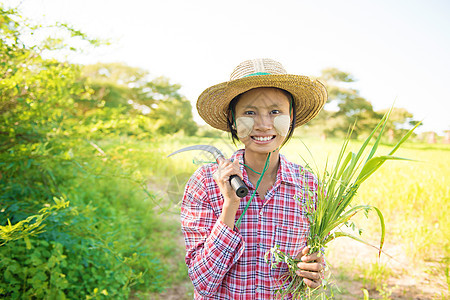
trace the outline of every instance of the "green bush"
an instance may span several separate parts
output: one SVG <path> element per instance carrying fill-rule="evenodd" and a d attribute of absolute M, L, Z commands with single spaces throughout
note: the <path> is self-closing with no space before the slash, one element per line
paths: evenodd
<path fill-rule="evenodd" d="M 136 136 L 141 140 L 148 139 L 152 125 L 145 116 L 129 113 L 121 107 L 99 107 L 83 111 L 75 104 L 82 99 L 89 99 L 91 91 L 81 78 L 79 66 L 40 57 L 42 52 L 50 46 L 26 46 L 21 41 L 21 28 L 26 24 L 15 10 L 4 10 L 0 4 L 0 125 L 0 225 L 2 229 L 0 244 L 0 299 L 74 299 L 110 297 L 117 299 L 127 299 L 131 290 L 160 292 L 174 277 L 166 274 L 173 270 L 165 263 L 165 257 L 173 251 L 175 242 L 169 238 L 179 225 L 165 224 L 154 208 L 159 199 L 147 190 L 145 180 L 149 171 L 141 168 L 128 154 L 128 149 L 120 144 L 122 136 Z M 47 214 L 45 208 L 52 208 L 55 199 L 70 205 Z M 98 146 L 103 138 L 112 141 L 107 153 Z M 27 27 L 31 32 L 40 27 Z"/>
<path fill-rule="evenodd" d="M 0 183 L 3 190 L 8 191 L 2 196 L 2 224 L 7 218 L 13 223 L 19 222 L 40 205 L 49 204 L 35 199 L 48 199 L 56 193 L 70 201 L 70 206 L 51 215 L 45 221 L 44 233 L 29 238 L 29 248 L 24 240 L 10 242 L 0 248 L 0 274 L 4 274 L 0 280 L 0 296 L 17 299 L 23 296 L 41 298 L 63 295 L 69 298 L 85 298 L 97 290 L 119 299 L 128 297 L 131 287 L 148 291 L 161 291 L 167 283 L 167 278 L 163 274 L 167 273 L 167 269 L 161 262 L 159 253 L 154 252 L 158 239 L 153 244 L 148 242 L 153 232 L 160 230 L 161 221 L 154 210 L 154 205 L 151 201 L 159 201 L 151 194 L 147 194 L 136 184 L 132 176 L 123 171 L 120 164 L 96 157 L 96 150 L 89 145 L 80 145 L 85 152 L 82 157 L 76 155 L 82 153 L 75 150 L 72 155 L 78 159 L 62 159 L 55 155 L 53 160 L 46 158 L 46 169 L 51 172 L 44 173 L 42 168 L 33 169 L 34 161 L 27 170 L 28 164 L 20 164 L 6 170 Z M 48 181 L 53 183 L 49 185 L 41 184 Z"/>

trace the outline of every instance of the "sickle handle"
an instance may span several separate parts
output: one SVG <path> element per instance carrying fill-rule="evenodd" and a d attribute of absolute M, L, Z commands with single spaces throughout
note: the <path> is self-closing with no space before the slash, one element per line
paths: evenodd
<path fill-rule="evenodd" d="M 235 191 L 237 196 L 241 198 L 245 197 L 248 193 L 248 189 L 247 187 L 239 176 L 235 175 L 231 175 L 233 176 L 230 176 L 230 183 L 233 188 Z"/>
<path fill-rule="evenodd" d="M 230 178 L 230 183 L 232 187 L 235 191 L 236 195 L 241 198 L 245 197 L 248 193 L 248 188 L 244 183 L 240 177 L 236 175 L 231 175 Z M 220 161 L 225 159 L 223 155 L 222 155 L 219 150 L 218 153 L 214 153 L 217 162 L 219 163 Z"/>

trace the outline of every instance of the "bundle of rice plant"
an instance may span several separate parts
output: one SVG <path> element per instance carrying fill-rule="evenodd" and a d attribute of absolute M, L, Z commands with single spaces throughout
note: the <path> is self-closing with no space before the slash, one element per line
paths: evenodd
<path fill-rule="evenodd" d="M 351 133 L 345 139 L 335 164 L 332 168 L 331 172 L 327 172 L 327 166 L 324 172 L 315 172 L 318 179 L 318 189 L 316 194 L 311 191 L 306 192 L 306 200 L 297 199 L 304 209 L 310 225 L 310 230 L 307 239 L 310 254 L 317 252 L 323 253 L 326 245 L 331 241 L 339 237 L 348 237 L 360 242 L 369 244 L 357 236 L 340 230 L 343 225 L 347 225 L 351 218 L 360 212 L 368 213 L 371 209 L 377 213 L 381 226 L 381 238 L 379 248 L 379 255 L 381 255 L 385 237 L 385 227 L 383 215 L 379 209 L 370 205 L 351 205 L 353 199 L 362 183 L 374 173 L 386 160 L 408 160 L 408 159 L 392 156 L 398 149 L 411 135 L 420 123 L 406 133 L 387 155 L 375 156 L 380 140 L 392 109 L 386 113 L 363 143 L 358 151 L 346 153 Z M 289 268 L 287 274 L 281 279 L 281 288 L 275 292 L 282 298 L 290 293 L 296 299 L 311 298 L 312 292 L 305 284 L 302 277 L 295 274 L 299 269 L 297 265 L 301 260 L 280 251 L 277 244 L 265 254 L 266 262 L 271 264 L 272 268 L 276 268 L 280 262 L 286 262 Z M 316 296 L 324 299 L 326 295 L 324 290 L 328 283 L 324 278 L 322 284 L 323 289 L 317 288 Z M 380 128 L 380 131 L 368 155 L 363 155 L 369 143 Z M 286 283 L 290 283 L 287 287 L 283 287 Z"/>

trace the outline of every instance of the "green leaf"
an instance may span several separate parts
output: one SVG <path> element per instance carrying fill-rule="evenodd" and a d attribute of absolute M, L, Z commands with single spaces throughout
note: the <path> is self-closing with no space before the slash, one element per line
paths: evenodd
<path fill-rule="evenodd" d="M 421 122 L 419 122 L 411 129 L 410 129 L 394 147 L 389 154 L 389 155 L 393 155 L 398 149 L 412 134 L 417 127 L 420 126 Z"/>
<path fill-rule="evenodd" d="M 371 175 L 387 160 L 400 160 L 411 161 L 410 159 L 402 158 L 389 155 L 385 155 L 387 156 L 381 156 L 372 158 L 368 161 L 366 163 L 363 167 L 360 173 L 355 182 L 355 184 L 359 186 L 362 182 L 363 182 Z"/>
<path fill-rule="evenodd" d="M 371 208 L 375 210 L 378 216 L 380 221 L 381 231 L 381 236 L 379 250 L 380 248 L 379 255 L 380 256 L 381 254 L 381 250 L 384 244 L 385 236 L 385 225 L 384 218 L 381 212 L 377 207 L 373 206 Z"/>

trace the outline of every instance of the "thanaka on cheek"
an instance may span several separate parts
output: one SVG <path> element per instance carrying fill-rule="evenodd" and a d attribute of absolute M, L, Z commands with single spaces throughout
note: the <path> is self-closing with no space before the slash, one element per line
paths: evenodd
<path fill-rule="evenodd" d="M 276 131 L 279 135 L 284 137 L 287 136 L 288 130 L 289 132 L 290 122 L 290 116 L 288 115 L 279 115 L 281 116 L 277 116 L 274 118 L 273 125 Z"/>
<path fill-rule="evenodd" d="M 237 135 L 239 138 L 240 139 L 246 138 L 252 132 L 254 124 L 254 119 L 251 117 L 240 117 L 236 119 L 236 125 Z"/>

